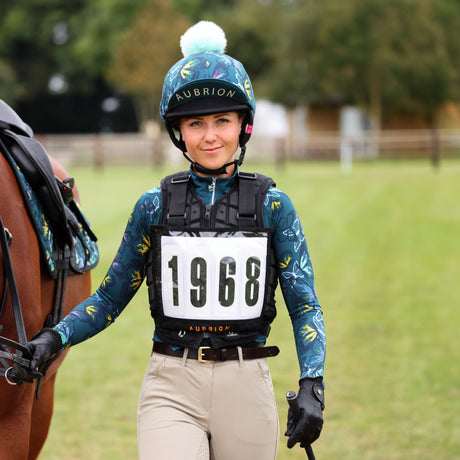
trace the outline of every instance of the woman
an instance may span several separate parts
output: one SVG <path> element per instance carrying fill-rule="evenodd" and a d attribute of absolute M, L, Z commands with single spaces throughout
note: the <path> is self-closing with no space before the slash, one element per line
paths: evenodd
<path fill-rule="evenodd" d="M 323 423 L 324 396 L 322 382 L 325 352 L 325 335 L 322 314 L 315 290 L 312 267 L 304 234 L 298 216 L 290 199 L 265 176 L 240 171 L 247 143 L 251 135 L 255 104 L 251 83 L 242 64 L 224 53 L 226 39 L 222 30 L 213 23 L 199 22 L 181 37 L 181 47 L 185 57 L 171 68 L 165 78 L 160 110 L 171 139 L 191 163 L 190 169 L 164 178 L 160 186 L 144 193 L 137 202 L 129 219 L 120 248 L 102 284 L 93 295 L 79 305 L 53 329 L 43 329 L 27 345 L 32 355 L 31 370 L 15 367 L 17 380 L 29 380 L 42 374 L 49 359 L 64 348 L 78 344 L 104 329 L 118 317 L 147 277 L 150 307 L 155 323 L 152 356 L 141 388 L 138 409 L 138 447 L 140 459 L 276 459 L 279 439 L 278 417 L 267 358 L 278 354 L 277 347 L 264 346 L 276 313 L 274 294 L 278 279 L 292 320 L 300 368 L 299 406 L 301 415 L 296 421 L 290 413 L 287 432 L 289 448 L 299 441 L 304 446 L 318 439 Z M 242 152 L 235 158 L 239 146 Z"/>

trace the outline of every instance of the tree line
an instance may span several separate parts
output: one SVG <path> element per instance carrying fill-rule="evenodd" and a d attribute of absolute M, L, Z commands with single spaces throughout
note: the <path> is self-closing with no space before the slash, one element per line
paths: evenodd
<path fill-rule="evenodd" d="M 369 113 L 377 130 L 384 119 L 400 112 L 416 117 L 435 127 L 440 108 L 448 101 L 456 103 L 460 101 L 460 0 L 212 0 L 20 0 L 4 0 L 0 6 L 0 97 L 12 105 L 19 101 L 34 101 L 43 94 L 84 96 L 104 88 L 112 94 L 127 94 L 135 103 L 138 121 L 157 118 L 162 81 L 168 68 L 180 58 L 179 36 L 197 20 L 213 20 L 225 30 L 228 41 L 227 53 L 245 64 L 259 98 L 263 97 L 290 107 L 328 102 L 358 105 Z"/>

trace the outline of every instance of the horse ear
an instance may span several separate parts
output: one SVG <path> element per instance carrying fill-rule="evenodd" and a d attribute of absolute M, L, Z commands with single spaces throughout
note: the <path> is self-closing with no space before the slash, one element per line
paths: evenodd
<path fill-rule="evenodd" d="M 33 131 L 31 127 L 24 122 L 19 116 L 7 103 L 0 99 L 0 129 L 9 129 L 14 132 L 18 134 L 24 135 L 28 137 L 33 137 Z"/>

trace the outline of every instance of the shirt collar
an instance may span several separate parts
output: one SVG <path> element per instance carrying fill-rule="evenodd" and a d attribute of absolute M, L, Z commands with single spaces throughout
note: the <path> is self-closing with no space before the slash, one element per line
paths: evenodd
<path fill-rule="evenodd" d="M 235 183 L 238 172 L 238 168 L 236 168 L 234 174 L 229 177 L 216 177 L 218 178 L 197 175 L 191 167 L 190 170 L 191 178 L 194 187 L 199 196 L 204 200 L 205 204 L 209 204 L 214 202 L 221 197 L 230 191 L 231 188 Z M 216 190 L 213 190 L 214 186 Z"/>

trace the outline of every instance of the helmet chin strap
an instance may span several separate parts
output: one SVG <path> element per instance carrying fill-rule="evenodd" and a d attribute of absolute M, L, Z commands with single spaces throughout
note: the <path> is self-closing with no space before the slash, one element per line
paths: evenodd
<path fill-rule="evenodd" d="M 182 152 L 184 156 L 191 164 L 195 172 L 213 176 L 221 175 L 227 173 L 226 168 L 231 165 L 235 165 L 240 166 L 243 162 L 246 150 L 246 146 L 241 146 L 241 152 L 239 158 L 234 160 L 231 162 L 225 164 L 219 168 L 213 169 L 207 168 L 194 161 L 187 155 L 185 151 Z"/>

